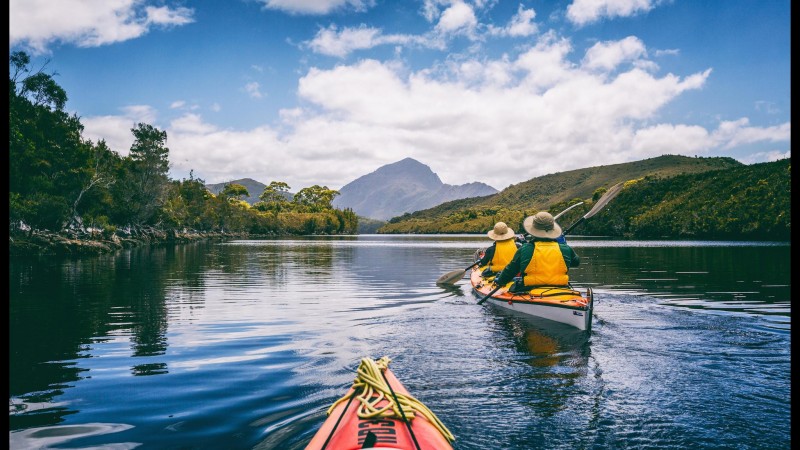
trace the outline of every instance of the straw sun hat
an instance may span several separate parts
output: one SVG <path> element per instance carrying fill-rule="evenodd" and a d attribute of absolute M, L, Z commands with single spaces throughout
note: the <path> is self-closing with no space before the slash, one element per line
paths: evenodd
<path fill-rule="evenodd" d="M 510 239 L 515 237 L 515 234 L 513 230 L 507 226 L 507 224 L 503 222 L 497 222 L 492 230 L 490 230 L 487 234 L 490 238 L 494 240 L 499 241 Z"/>
<path fill-rule="evenodd" d="M 526 218 L 523 223 L 525 229 L 532 237 L 555 239 L 559 237 L 562 233 L 562 229 L 555 221 L 552 215 L 548 212 L 544 211 L 540 211 L 534 215 Z"/>

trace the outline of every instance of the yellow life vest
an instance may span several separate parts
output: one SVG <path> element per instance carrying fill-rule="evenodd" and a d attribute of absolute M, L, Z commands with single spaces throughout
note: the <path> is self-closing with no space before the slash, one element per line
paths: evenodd
<path fill-rule="evenodd" d="M 494 255 L 488 266 L 493 272 L 501 272 L 512 259 L 517 249 L 514 238 L 496 242 Z"/>
<path fill-rule="evenodd" d="M 568 270 L 558 243 L 549 241 L 536 241 L 533 254 L 528 266 L 524 270 L 525 277 L 523 281 L 526 286 L 561 286 L 569 284 L 569 279 L 567 274 Z"/>

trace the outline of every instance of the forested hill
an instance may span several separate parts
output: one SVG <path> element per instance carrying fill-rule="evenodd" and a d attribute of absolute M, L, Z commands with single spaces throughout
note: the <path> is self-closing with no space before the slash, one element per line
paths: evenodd
<path fill-rule="evenodd" d="M 698 237 L 756 238 L 762 233 L 771 233 L 769 238 L 788 239 L 790 228 L 790 160 L 751 165 L 744 165 L 730 158 L 697 158 L 669 155 L 636 162 L 595 167 L 542 176 L 510 187 L 495 195 L 454 201 L 426 210 L 395 218 L 379 229 L 379 233 L 483 233 L 501 219 L 522 233 L 522 219 L 540 210 L 549 210 L 554 214 L 581 200 L 585 203 L 560 219 L 561 224 L 570 224 L 586 213 L 605 190 L 618 182 L 628 182 L 621 194 L 599 214 L 575 231 L 582 234 L 621 236 Z M 683 213 L 690 215 L 698 222 L 690 226 L 671 228 L 666 224 L 692 221 L 688 219 L 673 220 L 672 216 L 681 217 Z M 768 207 L 772 216 L 768 221 L 754 217 L 763 207 Z M 684 212 L 678 209 L 684 204 L 696 205 L 694 210 Z M 714 207 L 724 203 L 729 205 L 725 208 Z"/>
<path fill-rule="evenodd" d="M 743 240 L 790 241 L 791 227 L 791 160 L 787 158 L 773 162 L 745 165 L 714 171 L 663 178 L 648 177 L 629 183 L 613 201 L 599 214 L 581 225 L 580 234 L 594 235 L 629 236 L 648 239 L 697 238 Z M 571 223 L 581 217 L 574 214 L 563 223 Z"/>

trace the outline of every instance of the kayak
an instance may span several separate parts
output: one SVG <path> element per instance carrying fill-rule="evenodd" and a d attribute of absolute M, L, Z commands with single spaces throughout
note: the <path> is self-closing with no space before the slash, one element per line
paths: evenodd
<path fill-rule="evenodd" d="M 370 358 L 363 358 L 357 370 L 357 376 L 353 384 L 345 395 L 331 405 L 327 412 L 327 418 L 307 446 L 305 450 L 352 450 L 365 448 L 403 450 L 452 450 L 451 443 L 455 438 L 439 419 L 424 404 L 413 398 L 388 367 L 391 358 L 385 356 L 376 361 Z"/>
<path fill-rule="evenodd" d="M 591 330 L 593 307 L 593 293 L 591 288 L 587 288 L 583 293 L 569 286 L 544 286 L 521 292 L 508 292 L 515 282 L 509 283 L 492 293 L 497 286 L 493 285 L 491 279 L 485 279 L 482 275 L 483 267 L 473 267 L 470 277 L 473 291 L 488 303 L 499 307 L 529 315 L 546 319 L 576 327 L 580 330 Z"/>

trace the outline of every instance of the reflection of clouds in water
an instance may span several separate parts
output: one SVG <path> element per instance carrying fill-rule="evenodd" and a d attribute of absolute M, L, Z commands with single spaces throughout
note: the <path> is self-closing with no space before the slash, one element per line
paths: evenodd
<path fill-rule="evenodd" d="M 133 425 L 106 423 L 90 423 L 78 425 L 67 425 L 27 429 L 10 433 L 10 448 L 17 450 L 49 449 L 60 448 L 59 445 L 75 439 L 120 432 L 133 428 Z M 122 443 L 104 444 L 100 447 L 80 447 L 86 449 L 101 448 L 105 450 L 125 450 L 139 447 L 139 443 L 126 442 Z"/>
<path fill-rule="evenodd" d="M 18 414 L 59 407 L 66 406 L 68 402 L 30 402 L 20 398 L 11 397 L 9 400 L 9 411 L 10 415 Z"/>

